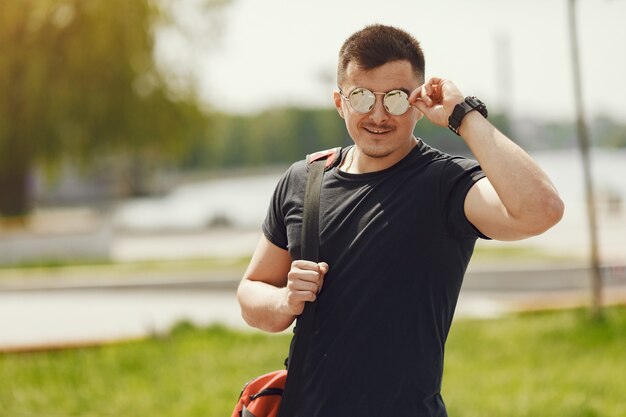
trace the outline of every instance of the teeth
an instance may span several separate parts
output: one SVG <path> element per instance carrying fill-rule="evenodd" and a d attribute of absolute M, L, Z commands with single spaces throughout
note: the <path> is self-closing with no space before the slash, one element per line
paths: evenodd
<path fill-rule="evenodd" d="M 380 130 L 368 128 L 365 129 L 373 133 L 378 134 L 389 132 L 386 130 Z"/>

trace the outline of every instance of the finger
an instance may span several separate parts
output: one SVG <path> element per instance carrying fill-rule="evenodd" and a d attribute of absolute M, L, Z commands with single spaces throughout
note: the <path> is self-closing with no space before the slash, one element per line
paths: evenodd
<path fill-rule="evenodd" d="M 425 102 L 428 106 L 432 106 L 433 104 L 433 100 L 432 98 L 434 94 L 434 88 L 433 84 L 430 83 L 430 79 L 429 82 L 423 85 L 421 97 L 420 97 L 423 102 Z"/>
<path fill-rule="evenodd" d="M 423 87 L 423 85 L 421 85 L 411 92 L 408 99 L 411 104 L 421 98 Z"/>
<path fill-rule="evenodd" d="M 432 93 L 433 86 L 432 82 L 433 81 L 429 79 L 426 83 L 422 85 L 422 90 L 423 92 L 421 96 L 423 98 L 428 95 Z"/>
<path fill-rule="evenodd" d="M 291 279 L 287 284 L 290 291 L 304 291 L 317 292 L 319 284 L 319 280 L 311 281 L 299 279 Z"/>
<path fill-rule="evenodd" d="M 291 291 L 289 296 L 291 304 L 295 304 L 307 302 L 314 302 L 317 298 L 317 293 L 313 291 Z"/>
<path fill-rule="evenodd" d="M 422 100 L 416 100 L 412 105 L 417 108 L 420 112 L 425 114 L 429 109 L 429 106 Z"/>
<path fill-rule="evenodd" d="M 292 262 L 292 268 L 296 267 L 295 268 L 303 270 L 309 270 L 319 272 L 319 264 L 316 262 L 309 261 L 305 260 L 296 260 Z"/>
<path fill-rule="evenodd" d="M 430 77 L 427 82 L 427 84 L 434 85 L 441 84 L 442 80 L 442 78 L 438 77 Z"/>
<path fill-rule="evenodd" d="M 324 276 L 322 275 L 320 280 L 319 283 L 318 288 L 316 294 L 319 294 L 321 291 L 323 287 L 324 283 Z"/>
<path fill-rule="evenodd" d="M 292 269 L 288 274 L 288 280 L 302 280 L 310 282 L 318 282 L 320 278 L 323 274 L 322 272 L 312 270 Z"/>

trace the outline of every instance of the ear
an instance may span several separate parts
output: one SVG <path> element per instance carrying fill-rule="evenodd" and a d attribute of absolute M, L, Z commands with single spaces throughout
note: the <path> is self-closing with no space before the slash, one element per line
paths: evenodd
<path fill-rule="evenodd" d="M 341 118 L 346 118 L 344 117 L 343 106 L 343 102 L 342 97 L 338 90 L 334 90 L 333 95 L 333 99 L 336 109 L 338 112 Z"/>

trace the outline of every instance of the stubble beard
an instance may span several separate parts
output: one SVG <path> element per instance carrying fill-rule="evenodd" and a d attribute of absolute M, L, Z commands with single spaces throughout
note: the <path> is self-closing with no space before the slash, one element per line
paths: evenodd
<path fill-rule="evenodd" d="M 382 138 L 379 143 L 368 143 L 368 141 L 364 141 L 361 143 L 356 145 L 360 153 L 367 157 L 374 159 L 382 159 L 390 156 L 401 148 L 405 145 L 409 146 L 410 141 L 414 139 L 412 134 L 403 144 L 395 147 L 389 144 L 395 142 L 392 140 L 388 141 Z"/>

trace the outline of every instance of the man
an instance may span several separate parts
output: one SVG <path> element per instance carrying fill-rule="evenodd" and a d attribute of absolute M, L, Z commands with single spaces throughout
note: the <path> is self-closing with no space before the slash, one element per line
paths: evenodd
<path fill-rule="evenodd" d="M 337 163 L 325 173 L 320 205 L 320 263 L 299 260 L 302 207 L 307 167 L 303 161 L 294 164 L 278 183 L 263 228 L 264 232 L 237 292 L 243 317 L 250 325 L 273 333 L 288 328 L 303 310 L 305 302 L 317 302 L 314 335 L 310 335 L 305 364 L 305 379 L 297 416 L 335 417 L 342 416 L 447 416 L 440 392 L 445 344 L 463 278 L 477 237 L 513 241 L 542 233 L 560 220 L 564 206 L 550 180 L 525 152 L 487 122 L 483 103 L 474 99 L 466 99 L 452 81 L 434 77 L 424 82 L 424 58 L 419 44 L 410 34 L 389 26 L 371 25 L 349 37 L 339 51 L 338 90 L 334 92 L 334 103 L 355 145 L 343 150 Z M 478 161 L 448 156 L 413 136 L 414 125 L 424 116 L 432 123 L 455 130 L 466 143 Z"/>

